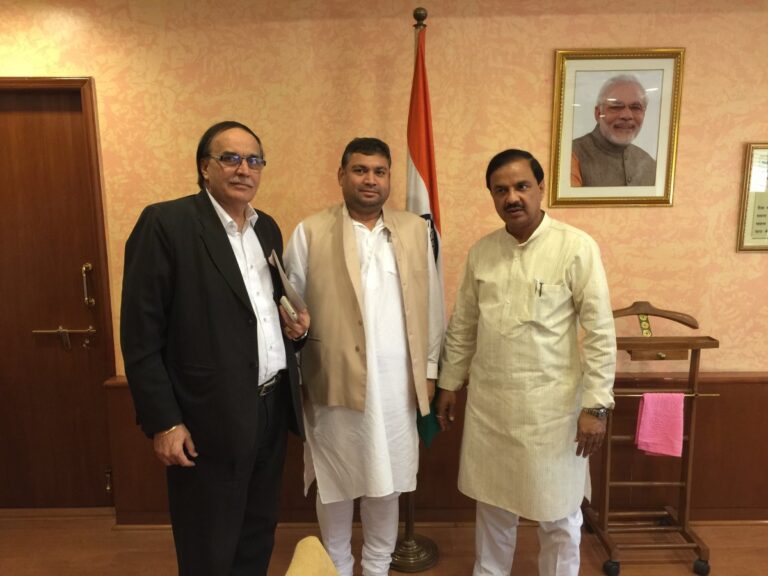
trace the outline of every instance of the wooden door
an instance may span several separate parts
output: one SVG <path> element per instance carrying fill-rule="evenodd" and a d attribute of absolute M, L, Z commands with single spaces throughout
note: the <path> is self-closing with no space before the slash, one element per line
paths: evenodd
<path fill-rule="evenodd" d="M 105 241 L 97 150 L 92 79 L 46 79 L 0 78 L 0 469 L 0 507 L 73 507 L 110 505 L 104 474 L 109 470 L 109 447 L 105 392 L 101 384 L 115 372 Z M 61 328 L 84 333 L 55 333 Z"/>

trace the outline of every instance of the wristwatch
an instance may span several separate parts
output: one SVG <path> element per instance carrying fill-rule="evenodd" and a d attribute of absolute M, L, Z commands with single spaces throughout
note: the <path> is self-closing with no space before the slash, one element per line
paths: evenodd
<path fill-rule="evenodd" d="M 608 408 L 602 407 L 595 407 L 591 408 L 582 408 L 582 412 L 584 412 L 601 420 L 605 420 L 607 417 L 609 411 Z"/>

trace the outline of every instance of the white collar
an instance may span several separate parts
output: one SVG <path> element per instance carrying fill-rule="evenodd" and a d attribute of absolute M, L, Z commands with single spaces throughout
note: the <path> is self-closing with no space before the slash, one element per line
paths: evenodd
<path fill-rule="evenodd" d="M 222 224 L 227 231 L 242 232 L 237 229 L 237 225 L 233 218 L 229 215 L 206 188 L 206 192 Z M 245 216 L 249 226 L 253 227 L 258 219 L 258 214 L 250 204 L 246 204 Z"/>

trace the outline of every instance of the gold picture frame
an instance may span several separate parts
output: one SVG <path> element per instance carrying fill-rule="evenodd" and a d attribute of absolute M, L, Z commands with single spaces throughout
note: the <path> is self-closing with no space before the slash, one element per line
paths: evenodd
<path fill-rule="evenodd" d="M 553 112 L 552 148 L 549 193 L 549 206 L 672 206 L 682 88 L 684 48 L 652 48 L 648 49 L 613 49 L 557 50 Z"/>
<path fill-rule="evenodd" d="M 745 157 L 744 176 L 740 209 L 740 222 L 737 251 L 768 251 L 768 143 L 748 143 Z"/>

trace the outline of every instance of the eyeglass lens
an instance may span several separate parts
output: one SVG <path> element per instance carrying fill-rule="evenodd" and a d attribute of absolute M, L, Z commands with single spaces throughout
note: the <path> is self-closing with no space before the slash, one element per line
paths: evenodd
<path fill-rule="evenodd" d="M 250 169 L 259 169 L 266 165 L 266 161 L 262 157 L 254 155 L 243 157 L 238 154 L 223 154 L 217 157 L 213 156 L 222 163 L 228 166 L 233 167 L 239 166 L 244 159 Z"/>

